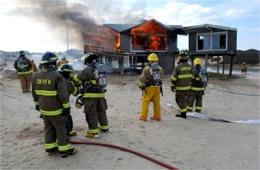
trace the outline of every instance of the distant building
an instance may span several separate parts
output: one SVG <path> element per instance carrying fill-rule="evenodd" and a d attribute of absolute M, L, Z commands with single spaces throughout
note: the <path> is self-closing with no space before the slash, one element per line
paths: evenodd
<path fill-rule="evenodd" d="M 207 64 L 208 57 L 219 56 L 228 57 L 232 58 L 230 60 L 230 70 L 229 74 L 232 75 L 233 58 L 236 54 L 237 50 L 237 29 L 228 27 L 208 24 L 203 24 L 205 25 L 201 25 L 186 27 L 182 29 L 188 34 L 189 38 L 189 53 L 191 58 L 193 59 L 196 57 L 205 57 L 206 62 Z M 224 60 L 222 60 L 222 62 L 224 68 Z M 223 68 L 223 73 L 224 73 L 224 69 Z M 219 61 L 218 58 L 217 61 Z M 219 67 L 219 62 L 218 65 Z"/>

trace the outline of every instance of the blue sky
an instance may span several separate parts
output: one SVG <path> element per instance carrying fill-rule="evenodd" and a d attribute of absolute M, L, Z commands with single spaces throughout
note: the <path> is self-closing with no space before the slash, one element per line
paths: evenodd
<path fill-rule="evenodd" d="M 17 51 L 23 49 L 31 52 L 58 51 L 63 51 L 67 49 L 66 40 L 66 24 L 50 14 L 54 11 L 58 12 L 59 7 L 65 4 L 68 11 L 78 12 L 82 13 L 82 17 L 86 17 L 100 25 L 107 23 L 137 23 L 141 19 L 149 19 L 153 18 L 164 24 L 190 26 L 204 24 L 212 24 L 237 28 L 238 36 L 237 48 L 244 50 L 253 48 L 260 50 L 260 0 L 167 0 L 54 0 L 50 1 L 38 0 L 0 0 L 0 19 L 2 22 L 0 29 L 0 50 L 9 51 Z M 70 48 L 82 49 L 82 45 L 79 42 L 80 36 L 75 29 L 70 29 Z M 180 49 L 188 48 L 187 36 L 180 36 L 177 44 Z M 46 12 L 46 8 L 39 8 L 39 3 L 47 2 L 51 3 Z"/>

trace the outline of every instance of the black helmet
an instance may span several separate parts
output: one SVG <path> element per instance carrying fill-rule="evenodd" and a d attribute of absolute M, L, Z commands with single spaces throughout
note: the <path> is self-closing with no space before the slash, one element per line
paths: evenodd
<path fill-rule="evenodd" d="M 188 51 L 186 50 L 182 50 L 179 52 L 178 59 L 181 60 L 187 60 L 188 58 Z"/>
<path fill-rule="evenodd" d="M 40 63 L 44 65 L 47 64 L 45 65 L 51 64 L 55 64 L 58 59 L 58 56 L 55 54 L 51 52 L 46 52 L 42 57 L 41 62 Z"/>
<path fill-rule="evenodd" d="M 64 72 L 71 73 L 73 71 L 73 67 L 68 64 L 64 64 L 57 70 L 60 72 Z"/>
<path fill-rule="evenodd" d="M 20 51 L 19 54 L 21 56 L 25 56 L 25 52 L 24 51 Z"/>
<path fill-rule="evenodd" d="M 87 53 L 84 57 L 83 55 L 84 64 L 88 64 L 87 63 L 89 64 L 93 62 L 93 60 L 97 59 L 96 60 L 98 59 L 98 56 L 96 54 L 92 53 Z"/>

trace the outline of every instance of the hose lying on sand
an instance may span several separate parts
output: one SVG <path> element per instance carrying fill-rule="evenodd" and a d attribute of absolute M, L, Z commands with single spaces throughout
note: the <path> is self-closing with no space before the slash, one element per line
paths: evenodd
<path fill-rule="evenodd" d="M 240 95 L 251 96 L 256 96 L 256 97 L 260 96 L 259 94 L 255 94 L 243 93 L 235 92 L 227 90 L 210 87 L 207 87 L 207 88 L 219 91 L 227 92 L 228 93 Z"/>
<path fill-rule="evenodd" d="M 98 142 L 94 142 L 78 141 L 70 141 L 71 144 L 80 144 L 95 145 L 107 147 L 118 149 L 120 150 L 129 152 L 136 155 L 144 158 L 151 161 L 164 167 L 172 170 L 176 170 L 178 169 L 170 165 L 155 159 L 146 155 L 135 151 L 130 149 L 115 145 L 103 143 Z"/>

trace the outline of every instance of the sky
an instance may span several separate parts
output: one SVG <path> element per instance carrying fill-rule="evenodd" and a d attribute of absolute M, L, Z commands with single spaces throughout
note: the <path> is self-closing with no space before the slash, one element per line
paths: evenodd
<path fill-rule="evenodd" d="M 69 48 L 71 48 L 83 50 L 82 38 L 83 32 L 91 32 L 92 25 L 113 24 L 137 24 L 144 19 L 154 19 L 165 25 L 174 25 L 191 26 L 205 24 L 211 24 L 230 27 L 237 29 L 237 49 L 243 50 L 252 49 L 256 49 L 260 50 L 260 0 L 0 0 L 0 19 L 1 23 L 0 30 L 0 50 L 7 51 L 14 51 L 25 50 L 30 52 L 63 51 L 67 50 L 67 30 L 69 37 Z M 188 49 L 188 36 L 178 36 L 178 43 L 177 47 L 180 49 Z"/>

